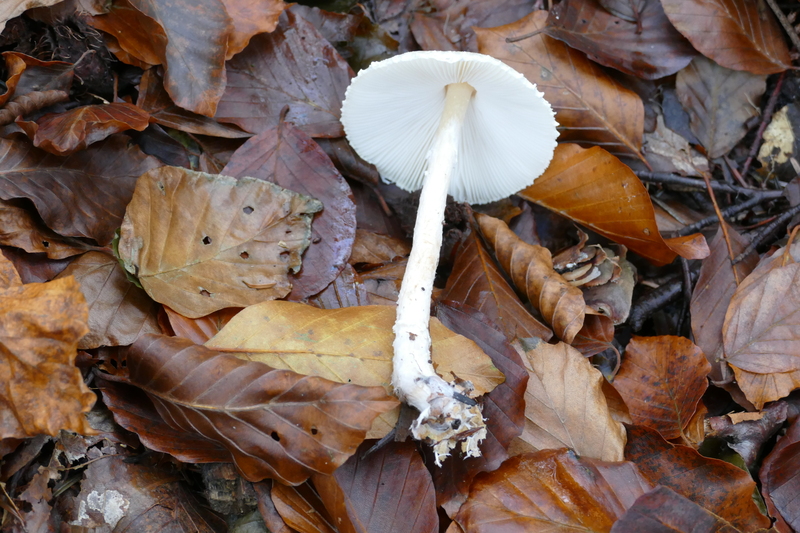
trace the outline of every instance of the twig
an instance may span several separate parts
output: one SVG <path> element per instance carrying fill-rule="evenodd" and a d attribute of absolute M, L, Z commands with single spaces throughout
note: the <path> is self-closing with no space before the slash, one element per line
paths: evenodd
<path fill-rule="evenodd" d="M 748 184 L 744 181 L 743 177 L 735 167 L 733 163 L 726 154 L 725 156 L 724 154 L 723 159 L 726 164 L 723 165 L 723 169 L 727 168 L 733 175 L 735 179 L 739 182 L 742 187 L 748 187 Z"/>
<path fill-rule="evenodd" d="M 682 289 L 684 300 L 684 304 L 682 307 L 679 320 L 676 329 L 678 335 L 681 334 L 686 317 L 688 313 L 692 294 L 692 282 L 690 268 L 688 260 L 682 257 L 680 259 L 683 277 L 682 284 Z"/>
<path fill-rule="evenodd" d="M 684 177 L 673 174 L 656 172 L 642 171 L 637 171 L 636 174 L 642 181 L 688 187 L 698 189 L 706 189 L 706 185 L 704 180 Z M 714 191 L 738 194 L 743 194 L 749 196 L 762 195 L 761 199 L 772 199 L 781 197 L 784 192 L 776 190 L 762 190 L 753 188 L 741 187 L 713 181 L 710 186 Z"/>
<path fill-rule="evenodd" d="M 747 210 L 759 204 L 768 198 L 763 198 L 759 195 L 756 195 L 746 201 L 736 205 L 731 206 L 721 211 L 722 215 L 727 219 L 739 213 Z M 689 235 L 711 225 L 718 220 L 718 216 L 714 214 L 685 227 L 676 233 L 676 236 L 684 236 Z"/>
<path fill-rule="evenodd" d="M 787 33 L 794 46 L 797 51 L 800 51 L 800 37 L 795 33 L 793 28 L 775 1 L 776 0 L 767 0 L 767 2 L 786 33 Z"/>
<path fill-rule="evenodd" d="M 759 150 L 764 131 L 771 120 L 785 76 L 785 71 L 779 75 L 776 85 L 764 110 L 762 118 L 754 140 L 740 174 L 742 176 L 746 176 L 750 169 L 751 165 Z"/>
<path fill-rule="evenodd" d="M 755 235 L 746 249 L 733 260 L 734 265 L 742 261 L 746 256 L 755 251 L 759 247 L 766 242 L 781 225 L 786 224 L 793 217 L 800 212 L 800 204 L 791 208 L 779 216 L 772 222 Z"/>
<path fill-rule="evenodd" d="M 653 313 L 677 299 L 681 294 L 683 290 L 683 275 L 676 275 L 671 278 L 664 284 L 638 299 L 634 304 L 629 315 L 629 323 L 633 331 L 637 331 L 641 329 L 645 322 Z M 695 282 L 699 274 L 699 264 L 690 268 L 690 278 L 691 284 Z"/>
<path fill-rule="evenodd" d="M 711 184 L 711 178 L 708 172 L 703 172 L 702 175 L 704 180 L 717 217 L 719 219 L 720 225 L 727 248 L 732 267 L 735 264 L 734 259 L 735 257 L 733 251 L 732 246 L 728 232 L 727 224 L 720 210 L 713 190 Z M 741 283 L 737 269 L 733 268 L 735 282 L 737 286 Z"/>

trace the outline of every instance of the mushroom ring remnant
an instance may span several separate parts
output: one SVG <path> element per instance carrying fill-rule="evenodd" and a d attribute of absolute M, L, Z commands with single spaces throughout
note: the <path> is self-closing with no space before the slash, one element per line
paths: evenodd
<path fill-rule="evenodd" d="M 398 397 L 421 412 L 411 429 L 415 438 L 433 440 L 437 465 L 461 439 L 463 451 L 469 456 L 481 455 L 478 444 L 486 433 L 479 406 L 462 401 L 470 392 L 469 384 L 449 384 L 435 373 L 430 357 L 429 317 L 431 293 L 440 251 L 447 194 L 462 202 L 485 203 L 502 199 L 530 185 L 548 166 L 556 145 L 557 129 L 553 111 L 541 93 L 517 71 L 489 56 L 466 52 L 409 52 L 374 64 L 359 73 L 347 90 L 341 118 L 349 142 L 360 156 L 377 167 L 383 179 L 411 192 L 422 187 L 412 248 L 398 300 L 395 334 L 392 384 Z"/>

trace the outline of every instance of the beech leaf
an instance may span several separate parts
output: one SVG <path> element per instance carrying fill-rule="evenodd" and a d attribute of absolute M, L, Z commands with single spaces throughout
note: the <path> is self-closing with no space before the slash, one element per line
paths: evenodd
<path fill-rule="evenodd" d="M 130 382 L 146 392 L 164 420 L 174 428 L 203 436 L 224 446 L 245 478 L 254 482 L 270 476 L 287 484 L 299 484 L 313 473 L 330 474 L 356 450 L 376 416 L 397 406 L 398 402 L 381 388 L 334 383 L 324 379 L 271 368 L 260 363 L 244 361 L 192 343 L 185 339 L 146 334 L 130 347 L 127 358 Z"/>
<path fill-rule="evenodd" d="M 551 253 L 547 248 L 526 243 L 514 234 L 504 222 L 489 216 L 476 214 L 476 218 L 483 234 L 498 259 L 498 261 L 520 291 L 525 293 L 532 305 L 540 311 L 543 317 L 552 327 L 557 336 L 569 344 L 582 327 L 586 308 L 581 290 L 573 286 L 554 270 Z"/>
<path fill-rule="evenodd" d="M 137 276 L 150 297 L 188 317 L 196 318 L 226 307 L 239 307 L 284 296 L 292 289 L 287 272 L 299 269 L 302 253 L 310 239 L 310 222 L 313 214 L 321 209 L 320 203 L 312 198 L 286 190 L 263 180 L 206 174 L 175 167 L 163 167 L 140 176 L 120 232 L 119 253 L 126 270 Z"/>
<path fill-rule="evenodd" d="M 351 383 L 362 386 L 381 386 L 391 395 L 391 386 L 395 309 L 385 306 L 363 306 L 338 309 L 320 309 L 308 305 L 283 301 L 271 301 L 251 306 L 241 311 L 218 333 L 206 343 L 207 347 L 228 353 L 245 360 L 261 362 L 273 368 L 291 370 L 300 374 L 321 377 L 341 383 Z M 503 375 L 475 343 L 447 329 L 435 318 L 431 318 L 432 360 L 437 372 L 448 382 L 457 379 L 472 381 L 477 396 L 487 393 L 503 381 Z M 397 420 L 398 411 L 384 413 L 370 431 L 368 438 L 381 438 L 391 431 Z"/>

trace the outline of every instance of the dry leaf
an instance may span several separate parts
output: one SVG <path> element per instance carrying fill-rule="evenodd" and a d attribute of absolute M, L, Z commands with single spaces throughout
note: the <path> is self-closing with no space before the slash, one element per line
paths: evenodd
<path fill-rule="evenodd" d="M 666 127 L 663 115 L 658 113 L 656 120 L 656 128 L 654 132 L 644 134 L 644 150 L 646 158 L 654 170 L 675 173 L 685 176 L 701 176 L 703 172 L 709 172 L 709 166 L 707 158 L 699 154 L 684 137 Z"/>
<path fill-rule="evenodd" d="M 676 80 L 676 91 L 681 103 L 689 114 L 691 129 L 705 148 L 711 159 L 726 155 L 748 132 L 747 122 L 760 113 L 758 105 L 762 96 L 766 89 L 766 75 L 758 75 L 726 69 L 703 57 L 696 57 L 692 63 L 678 74 Z"/>
<path fill-rule="evenodd" d="M 763 461 L 759 474 L 759 478 L 762 482 L 762 493 L 770 515 L 776 518 L 775 528 L 779 531 L 796 531 L 800 523 L 800 511 L 796 504 L 796 496 L 800 488 L 800 423 L 796 419 L 784 436 L 780 438 L 773 449 Z"/>
<path fill-rule="evenodd" d="M 324 290 L 308 299 L 309 304 L 322 309 L 334 309 L 346 307 L 350 307 L 370 305 L 370 299 L 363 281 L 353 268 L 348 264 L 334 281 L 329 284 Z"/>
<path fill-rule="evenodd" d="M 690 259 L 703 259 L 709 252 L 705 238 L 700 234 L 664 240 L 659 234 L 650 197 L 639 179 L 629 167 L 604 150 L 598 147 L 584 149 L 574 144 L 560 144 L 548 169 L 529 187 L 519 192 L 520 196 L 584 225 L 655 263 L 661 265 L 669 263 L 678 255 Z"/>
<path fill-rule="evenodd" d="M 120 256 L 127 270 L 137 276 L 150 296 L 187 317 L 196 318 L 226 307 L 239 307 L 284 296 L 292 289 L 287 272 L 299 269 L 302 253 L 310 240 L 310 218 L 322 208 L 318 201 L 261 180 L 205 174 L 174 167 L 162 167 L 141 176 L 122 224 L 119 246 Z"/>
<path fill-rule="evenodd" d="M 707 376 L 711 368 L 703 353 L 688 338 L 672 336 L 639 337 L 634 336 L 626 349 L 619 372 L 612 383 L 625 401 L 634 424 L 642 425 L 657 430 L 666 440 L 681 437 L 695 412 L 699 402 L 708 385 Z"/>
<path fill-rule="evenodd" d="M 37 7 L 50 6 L 60 3 L 63 0 L 5 0 L 0 8 L 0 32 L 2 32 L 5 27 L 7 21 L 22 14 L 26 10 Z"/>
<path fill-rule="evenodd" d="M 241 308 L 228 308 L 220 310 L 205 316 L 193 319 L 184 316 L 176 312 L 167 306 L 163 307 L 169 321 L 170 326 L 173 330 L 176 336 L 182 337 L 190 340 L 196 344 L 203 344 L 215 335 L 237 314 L 241 311 Z"/>
<path fill-rule="evenodd" d="M 298 484 L 314 473 L 330 474 L 356 450 L 376 416 L 398 406 L 397 400 L 386 395 L 382 388 L 335 383 L 322 379 L 274 369 L 260 363 L 244 361 L 192 343 L 185 339 L 146 334 L 132 345 L 126 356 L 130 382 L 145 391 L 164 420 L 174 428 L 202 436 L 223 445 L 231 455 L 233 461 L 246 479 L 256 482 L 269 476 L 288 484 Z M 171 454 L 171 449 L 160 450 Z"/>
<path fill-rule="evenodd" d="M 40 434 L 55 435 L 62 429 L 85 434 L 94 433 L 83 414 L 91 409 L 97 397 L 84 384 L 80 371 L 74 366 L 78 341 L 89 329 L 87 325 L 88 309 L 75 278 L 68 278 L 42 284 L 33 283 L 0 290 L 0 342 L 3 348 L 0 360 L 0 378 L 2 385 L 0 396 L 0 438 L 25 438 Z"/>
<path fill-rule="evenodd" d="M 556 119 L 561 127 L 560 141 L 602 145 L 612 153 L 643 158 L 641 152 L 644 118 L 643 104 L 639 96 L 622 86 L 581 53 L 550 37 L 541 34 L 513 43 L 507 43 L 505 39 L 546 29 L 547 11 L 537 11 L 510 25 L 486 29 L 475 28 L 480 52 L 496 57 L 522 73 L 541 90 L 556 112 Z"/>
<path fill-rule="evenodd" d="M 274 31 L 278 23 L 279 16 L 287 6 L 282 0 L 272 0 L 257 2 L 249 0 L 221 0 L 234 25 L 227 44 L 227 54 L 226 59 L 230 59 L 245 48 L 253 36 L 262 33 L 268 33 Z"/>
<path fill-rule="evenodd" d="M 363 386 L 381 386 L 391 395 L 391 383 L 395 310 L 386 306 L 365 306 L 336 309 L 320 309 L 303 304 L 281 301 L 271 301 L 248 307 L 235 316 L 206 346 L 249 361 L 258 361 L 273 368 L 291 370 L 300 374 L 321 377 L 341 383 L 351 383 Z M 434 318 L 431 319 L 432 359 L 437 372 L 447 381 L 458 379 L 471 381 L 475 387 L 475 395 L 486 394 L 503 381 L 503 376 L 475 343 L 450 331 Z M 398 410 L 380 415 L 367 438 L 381 438 L 391 431 L 397 420 Z"/>
<path fill-rule="evenodd" d="M 298 532 L 303 533 L 340 533 L 335 525 L 319 496 L 309 483 L 305 483 L 299 486 L 293 487 L 277 484 L 273 482 L 270 494 L 272 502 L 277 512 L 286 525 L 290 527 L 292 533 Z"/>
<path fill-rule="evenodd" d="M 7 289 L 12 287 L 21 286 L 23 283 L 16 269 L 11 261 L 2 254 L 0 254 L 0 289 Z"/>
<path fill-rule="evenodd" d="M 411 247 L 407 241 L 357 228 L 349 261 L 351 265 L 367 264 L 365 265 L 376 265 L 390 262 L 396 259 L 407 257 L 411 251 Z"/>
<path fill-rule="evenodd" d="M 764 0 L 661 0 L 667 16 L 675 27 L 704 55 L 724 67 L 763 75 L 781 72 L 790 67 L 791 60 L 783 33 L 773 14 Z"/>
<path fill-rule="evenodd" d="M 601 373 L 591 365 L 590 361 L 573 348 L 563 343 L 552 345 L 538 341 L 533 343 L 522 343 L 526 350 L 526 363 L 530 377 L 525 395 L 526 403 L 526 417 L 525 428 L 520 438 L 535 450 L 552 449 L 566 446 L 582 457 L 590 457 L 607 461 L 622 461 L 625 442 L 625 428 L 613 419 L 602 391 L 604 379 Z"/>
<path fill-rule="evenodd" d="M 528 244 L 520 239 L 500 220 L 484 215 L 476 214 L 476 219 L 484 236 L 493 250 L 500 264 L 509 275 L 519 290 L 525 293 L 533 306 L 539 310 L 544 318 L 552 327 L 557 336 L 568 343 L 572 342 L 583 324 L 585 309 L 582 291 L 570 284 L 554 271 L 550 251 L 543 247 Z"/>

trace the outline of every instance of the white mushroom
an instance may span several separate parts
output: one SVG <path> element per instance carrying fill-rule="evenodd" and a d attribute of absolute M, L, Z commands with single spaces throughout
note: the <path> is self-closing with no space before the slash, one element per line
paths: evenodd
<path fill-rule="evenodd" d="M 431 362 L 429 326 L 431 293 L 441 247 L 445 205 L 448 193 L 461 202 L 484 203 L 504 198 L 531 184 L 547 167 L 555 149 L 557 133 L 553 111 L 540 92 L 518 72 L 492 57 L 473 52 L 409 52 L 375 64 L 360 72 L 348 88 L 342 108 L 342 120 L 348 140 L 360 156 L 377 167 L 383 179 L 411 192 L 422 187 L 411 252 L 398 301 L 395 328 L 393 386 L 399 398 L 421 411 L 411 430 L 417 439 L 429 438 L 434 441 L 437 463 L 448 454 L 459 438 L 465 438 L 462 448 L 469 455 L 480 455 L 478 443 L 486 434 L 479 407 L 468 402 L 460 385 L 447 383 L 437 375 Z"/>

